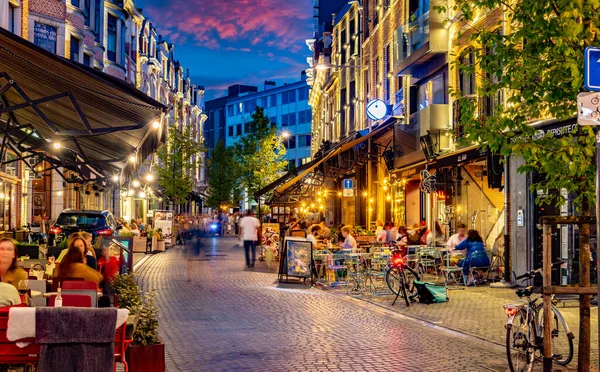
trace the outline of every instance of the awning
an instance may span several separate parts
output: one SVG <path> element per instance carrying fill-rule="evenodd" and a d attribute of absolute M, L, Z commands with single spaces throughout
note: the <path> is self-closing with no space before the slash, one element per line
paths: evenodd
<path fill-rule="evenodd" d="M 151 124 L 155 121 L 161 122 L 167 108 L 126 82 L 96 70 L 52 54 L 0 27 L 0 133 L 4 135 L 2 151 L 7 147 L 23 158 L 31 158 L 42 164 L 40 160 L 51 160 L 52 169 L 64 168 L 78 171 L 82 176 L 87 173 L 91 179 L 99 180 L 120 173 L 123 183 L 148 156 L 154 152 L 164 140 L 163 125 L 157 130 Z M 57 141 L 63 146 L 57 150 L 51 145 Z M 132 155 L 136 158 L 135 162 L 127 161 Z"/>
<path fill-rule="evenodd" d="M 393 124 L 397 119 L 391 118 L 374 129 L 369 132 L 361 131 L 357 132 L 352 136 L 345 139 L 334 146 L 322 156 L 291 171 L 272 183 L 254 194 L 255 198 L 258 199 L 270 191 L 275 190 L 276 194 L 282 194 L 288 188 L 307 177 L 311 173 L 320 165 L 336 155 L 353 148 L 361 145 L 371 138 L 382 135 L 388 131 L 393 129 Z"/>

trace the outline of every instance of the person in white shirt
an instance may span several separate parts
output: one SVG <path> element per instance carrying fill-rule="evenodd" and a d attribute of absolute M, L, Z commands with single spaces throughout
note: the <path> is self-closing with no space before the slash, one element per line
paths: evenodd
<path fill-rule="evenodd" d="M 245 253 L 246 264 L 246 268 L 249 269 L 253 268 L 255 264 L 256 252 L 256 248 L 258 237 L 258 231 L 260 228 L 260 221 L 254 216 L 254 212 L 250 211 L 247 216 L 242 218 L 239 223 L 240 231 L 240 238 L 243 242 Z M 250 250 L 252 254 L 252 258 L 250 260 Z"/>
<path fill-rule="evenodd" d="M 354 249 L 358 247 L 357 243 L 353 236 L 351 235 L 352 227 L 350 226 L 343 226 L 341 230 L 342 235 L 345 239 L 342 247 L 345 248 L 350 248 Z"/>
<path fill-rule="evenodd" d="M 318 247 L 318 243 L 316 237 L 320 232 L 321 230 L 321 226 L 316 224 L 313 224 L 310 228 L 309 232 L 307 235 L 307 240 L 311 242 L 312 244 L 312 249 L 317 249 Z"/>
<path fill-rule="evenodd" d="M 0 282 L 0 307 L 10 306 L 17 305 L 21 303 L 21 299 L 19 294 L 17 290 L 12 284 Z"/>
<path fill-rule="evenodd" d="M 466 239 L 467 235 L 466 236 L 467 231 L 466 226 L 465 224 L 459 224 L 458 226 L 457 233 L 453 235 L 449 238 L 447 242 L 446 247 L 449 251 L 454 251 L 455 247 L 464 240 Z"/>

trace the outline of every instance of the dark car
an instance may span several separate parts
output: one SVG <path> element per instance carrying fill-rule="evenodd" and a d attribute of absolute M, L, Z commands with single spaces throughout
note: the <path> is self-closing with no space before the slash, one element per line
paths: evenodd
<path fill-rule="evenodd" d="M 78 210 L 74 210 L 66 209 L 58 217 L 55 223 L 50 227 L 48 237 L 48 245 L 51 246 L 57 245 L 65 238 L 76 232 L 85 231 L 91 233 L 95 240 L 97 236 L 101 236 L 108 237 L 117 235 L 117 231 L 118 225 L 116 220 L 112 214 L 108 211 Z"/>

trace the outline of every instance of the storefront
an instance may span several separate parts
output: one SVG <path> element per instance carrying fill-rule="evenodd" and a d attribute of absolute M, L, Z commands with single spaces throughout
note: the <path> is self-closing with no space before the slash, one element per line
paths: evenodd
<path fill-rule="evenodd" d="M 3 103 L 0 116 L 0 230 L 14 229 L 31 222 L 54 219 L 64 208 L 111 209 L 118 215 L 118 189 L 134 173 L 141 163 L 164 142 L 163 118 L 167 108 L 141 92 L 130 84 L 93 69 L 56 56 L 15 35 L 0 28 L 0 97 Z"/>

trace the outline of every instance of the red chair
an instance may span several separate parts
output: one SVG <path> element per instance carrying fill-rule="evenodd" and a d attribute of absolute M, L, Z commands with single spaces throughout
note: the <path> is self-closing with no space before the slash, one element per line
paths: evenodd
<path fill-rule="evenodd" d="M 80 307 L 92 307 L 92 300 L 91 296 L 87 295 L 62 294 L 61 296 L 63 301 L 63 306 Z M 54 307 L 55 303 L 56 295 L 51 295 L 48 302 L 48 307 Z"/>
<path fill-rule="evenodd" d="M 30 343 L 29 345 L 23 348 L 18 347 L 14 341 L 9 341 L 6 334 L 8 321 L 9 309 L 12 307 L 0 307 L 0 364 L 37 364 L 38 358 L 40 351 L 40 345 L 35 343 L 35 338 L 31 338 L 20 340 L 21 341 Z M 15 307 L 27 307 L 26 304 L 12 306 Z"/>
<path fill-rule="evenodd" d="M 125 372 L 129 372 L 128 365 L 126 359 L 125 352 L 126 350 L 133 340 L 134 339 L 126 339 L 126 324 L 124 324 L 116 330 L 114 348 L 114 358 L 115 356 L 114 371 L 116 372 L 117 368 L 116 363 L 123 363 Z"/>
<path fill-rule="evenodd" d="M 81 280 L 78 281 L 64 280 L 61 287 L 64 290 L 96 290 L 98 289 L 98 285 L 94 282 Z"/>
<path fill-rule="evenodd" d="M 63 282 L 68 281 L 83 281 L 83 278 L 60 277 L 54 277 L 52 280 L 52 292 L 57 292 L 57 290 L 60 284 L 61 289 L 62 287 Z"/>

